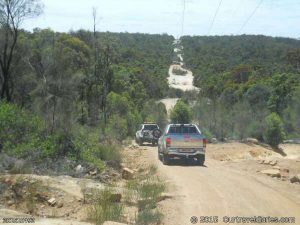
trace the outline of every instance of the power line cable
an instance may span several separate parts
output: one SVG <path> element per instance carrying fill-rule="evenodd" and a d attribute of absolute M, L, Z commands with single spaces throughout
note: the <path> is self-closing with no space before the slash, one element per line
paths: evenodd
<path fill-rule="evenodd" d="M 238 32 L 238 33 L 242 33 L 241 32 L 251 19 L 255 14 L 256 12 L 259 8 L 263 2 L 265 0 L 261 0 L 254 10 L 250 15 L 245 22 L 241 27 Z"/>
<path fill-rule="evenodd" d="M 220 8 L 223 0 L 220 0 L 219 4 L 215 13 L 212 21 L 210 25 L 209 30 L 207 35 L 209 35 L 212 29 L 216 18 Z"/>

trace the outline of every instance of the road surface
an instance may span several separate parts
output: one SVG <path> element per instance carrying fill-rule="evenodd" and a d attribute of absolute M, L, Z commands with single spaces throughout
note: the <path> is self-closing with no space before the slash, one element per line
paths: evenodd
<path fill-rule="evenodd" d="M 182 68 L 181 65 L 171 65 L 169 69 L 169 73 L 168 82 L 170 87 L 172 88 L 179 89 L 183 91 L 191 91 L 195 90 L 198 91 L 199 89 L 193 85 L 193 83 L 194 77 L 192 71 L 188 70 Z M 173 73 L 173 69 L 175 68 L 180 69 L 185 71 L 187 72 L 186 75 L 176 75 Z"/>
<path fill-rule="evenodd" d="M 180 225 L 191 224 L 190 219 L 193 216 L 218 216 L 220 221 L 225 216 L 249 216 L 296 217 L 296 224 L 300 224 L 300 190 L 299 185 L 294 185 L 256 174 L 250 174 L 246 172 L 228 167 L 223 163 L 208 157 L 204 167 L 178 164 L 166 166 L 159 161 L 157 155 L 157 148 L 148 146 L 144 148 L 146 157 L 151 162 L 157 165 L 159 174 L 166 178 L 171 187 L 171 193 L 177 196 L 176 200 L 168 201 L 164 207 L 166 219 L 164 224 L 171 225 Z M 224 224 L 220 222 L 217 224 Z"/>

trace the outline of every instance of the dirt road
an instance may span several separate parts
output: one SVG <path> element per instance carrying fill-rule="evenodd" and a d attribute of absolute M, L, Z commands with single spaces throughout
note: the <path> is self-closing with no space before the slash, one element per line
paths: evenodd
<path fill-rule="evenodd" d="M 183 69 L 181 65 L 171 65 L 169 69 L 169 73 L 168 82 L 170 87 L 172 88 L 179 89 L 184 91 L 188 91 L 197 90 L 199 89 L 193 85 L 194 77 L 192 71 L 184 69 Z M 174 67 L 175 68 L 185 71 L 186 71 L 186 75 L 175 75 L 173 72 Z"/>
<path fill-rule="evenodd" d="M 144 147 L 144 157 L 157 166 L 159 173 L 167 179 L 170 187 L 170 193 L 176 197 L 172 200 L 166 201 L 162 207 L 166 216 L 165 224 L 180 225 L 191 224 L 190 219 L 193 216 L 219 216 L 219 224 L 223 224 L 223 216 L 256 216 L 289 217 L 296 217 L 296 224 L 300 224 L 300 185 L 292 184 L 274 179 L 258 173 L 255 169 L 256 165 L 246 171 L 227 163 L 218 161 L 212 158 L 210 154 L 208 155 L 205 167 L 184 165 L 176 163 L 175 165 L 165 166 L 157 159 L 157 148 L 148 146 L 150 147 Z M 221 147 L 215 145 L 213 151 L 217 150 Z M 251 162 L 257 163 L 257 161 L 252 160 Z"/>

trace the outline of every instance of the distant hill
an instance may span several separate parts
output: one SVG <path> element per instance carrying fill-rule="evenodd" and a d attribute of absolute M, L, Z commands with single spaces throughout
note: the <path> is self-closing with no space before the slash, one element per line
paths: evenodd
<path fill-rule="evenodd" d="M 263 36 L 243 35 L 238 36 L 192 37 L 186 36 L 182 38 L 182 43 L 184 47 L 184 59 L 187 67 L 193 71 L 195 76 L 194 85 L 201 88 L 201 92 L 197 99 L 197 103 L 193 110 L 196 118 L 204 129 L 208 130 L 212 135 L 221 139 L 225 137 L 232 137 L 241 139 L 247 136 L 254 137 L 262 141 L 268 142 L 267 135 L 269 129 L 283 126 L 286 134 L 289 138 L 299 137 L 300 133 L 300 121 L 298 116 L 300 112 L 300 41 L 295 39 L 285 38 L 276 38 Z M 284 134 L 279 128 L 278 134 Z M 278 121 L 275 127 L 273 121 Z M 278 140 L 281 138 L 274 138 Z"/>
<path fill-rule="evenodd" d="M 243 35 L 241 36 L 222 36 L 206 37 L 196 36 L 194 37 L 186 36 L 182 38 L 182 42 L 184 49 L 185 61 L 188 67 L 192 69 L 196 77 L 196 84 L 201 85 L 201 79 L 205 80 L 211 76 L 218 75 L 225 72 L 231 71 L 236 67 L 243 65 L 247 65 L 262 76 L 269 76 L 278 72 L 296 72 L 298 68 L 293 67 L 293 57 L 296 55 L 299 59 L 300 40 L 285 38 L 276 38 L 258 35 Z"/>

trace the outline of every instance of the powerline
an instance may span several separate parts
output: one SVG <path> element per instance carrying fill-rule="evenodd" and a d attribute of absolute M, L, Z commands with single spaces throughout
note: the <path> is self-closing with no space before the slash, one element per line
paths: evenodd
<path fill-rule="evenodd" d="M 212 21 L 207 35 L 209 35 L 212 29 L 216 18 L 218 13 L 223 0 L 220 0 L 219 4 L 215 13 Z"/>
<path fill-rule="evenodd" d="M 256 12 L 259 8 L 263 2 L 265 0 L 261 0 L 254 10 L 251 14 L 247 19 L 240 29 L 239 29 L 238 33 L 240 33 L 248 23 L 255 14 Z"/>

